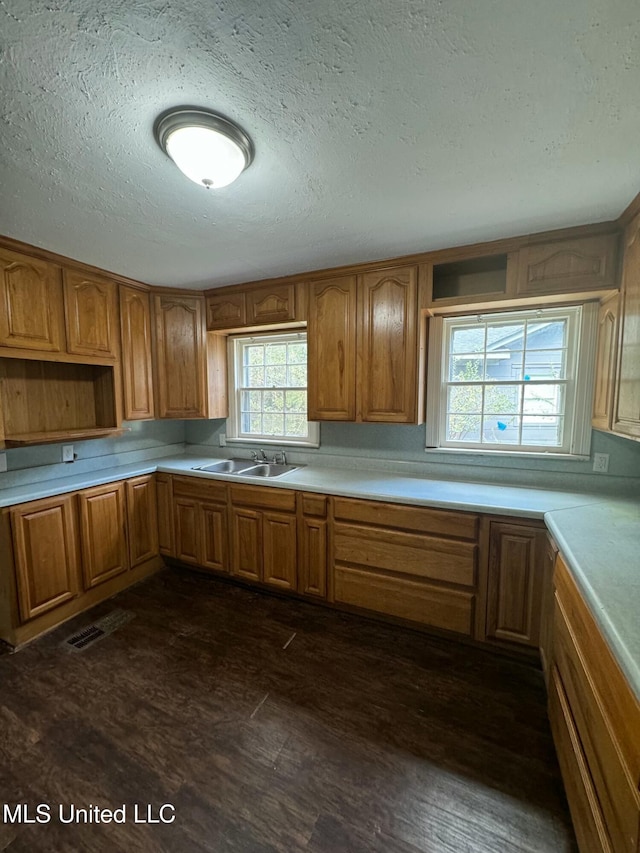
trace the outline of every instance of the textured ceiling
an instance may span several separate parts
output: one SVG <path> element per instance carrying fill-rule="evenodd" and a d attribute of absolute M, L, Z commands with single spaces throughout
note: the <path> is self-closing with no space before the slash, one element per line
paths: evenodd
<path fill-rule="evenodd" d="M 640 19 L 637 0 L 314 0 L 221 1 L 117 0 L 0 0 L 0 233 L 154 284 L 211 286 L 612 218 L 640 191 Z M 183 104 L 210 107 L 239 122 L 254 139 L 256 160 L 236 183 L 214 194 L 188 181 L 158 148 L 151 133 L 155 117 L 168 107 Z"/>

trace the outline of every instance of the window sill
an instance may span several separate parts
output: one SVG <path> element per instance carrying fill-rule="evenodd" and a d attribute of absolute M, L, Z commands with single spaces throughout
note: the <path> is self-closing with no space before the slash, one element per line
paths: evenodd
<path fill-rule="evenodd" d="M 289 440 L 235 437 L 226 436 L 226 444 L 231 444 L 252 445 L 259 447 L 264 445 L 281 447 L 283 446 L 295 448 L 295 447 L 304 448 L 320 448 L 320 442 L 308 441 L 293 441 Z"/>
<path fill-rule="evenodd" d="M 495 458 L 506 457 L 512 457 L 550 460 L 555 459 L 566 461 L 573 461 L 580 462 L 589 461 L 591 457 L 588 455 L 561 453 L 548 451 L 528 451 L 506 450 L 483 450 L 472 448 L 426 447 L 424 453 L 431 454 L 449 454 L 469 456 L 483 456 Z"/>

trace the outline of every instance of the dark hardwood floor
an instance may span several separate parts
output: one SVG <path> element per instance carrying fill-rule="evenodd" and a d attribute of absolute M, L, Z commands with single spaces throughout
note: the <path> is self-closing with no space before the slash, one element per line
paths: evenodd
<path fill-rule="evenodd" d="M 166 571 L 81 616 L 17 654 L 0 656 L 0 804 L 51 805 L 51 823 L 30 825 L 0 822 L 0 849 L 11 853 L 101 851 L 168 851 L 358 853 L 510 853 L 562 853 L 576 849 L 547 721 L 542 676 L 536 669 L 468 647 L 299 602 L 268 596 L 195 574 Z M 70 633 L 116 608 L 131 610 L 136 617 L 110 636 L 77 654 L 60 645 Z M 57 804 L 105 808 L 128 807 L 126 824 L 60 824 Z M 165 825 L 134 824 L 132 808 L 136 805 L 175 806 L 175 823 Z"/>

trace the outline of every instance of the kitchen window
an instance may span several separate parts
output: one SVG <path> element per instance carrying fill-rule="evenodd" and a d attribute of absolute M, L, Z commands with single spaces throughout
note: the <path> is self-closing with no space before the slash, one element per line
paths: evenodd
<path fill-rule="evenodd" d="M 231 440 L 266 443 L 319 446 L 319 424 L 307 421 L 307 343 L 306 332 L 301 332 L 244 336 L 231 336 L 228 341 L 229 385 L 231 392 L 230 413 L 227 425 L 227 438 Z"/>
<path fill-rule="evenodd" d="M 597 313 L 595 302 L 586 305 L 433 319 L 430 326 L 429 376 L 427 392 L 427 446 L 434 448 L 485 451 L 570 455 L 583 457 L 589 454 L 591 432 L 590 428 Z"/>

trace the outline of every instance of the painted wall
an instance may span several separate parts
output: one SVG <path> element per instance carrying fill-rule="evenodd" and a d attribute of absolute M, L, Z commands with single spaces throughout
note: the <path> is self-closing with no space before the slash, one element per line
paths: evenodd
<path fill-rule="evenodd" d="M 138 461 L 158 456 L 166 456 L 183 452 L 185 437 L 184 421 L 136 421 L 123 423 L 123 427 L 129 430 L 125 435 L 119 437 L 78 442 L 72 443 L 78 460 L 71 464 L 61 463 L 62 445 L 56 444 L 6 450 L 8 471 L 0 474 L 0 489 L 72 475 Z"/>
<path fill-rule="evenodd" d="M 470 480 L 517 485 L 528 485 L 569 490 L 573 489 L 631 494 L 640 494 L 640 443 L 594 430 L 592 434 L 591 460 L 587 461 L 562 460 L 542 457 L 491 456 L 472 453 L 425 451 L 425 426 L 323 423 L 321 427 L 321 446 L 317 449 L 287 448 L 287 454 L 294 461 L 310 463 L 322 460 L 325 464 L 348 465 L 398 471 L 432 478 Z M 218 436 L 226 430 L 226 420 L 187 422 L 185 427 L 188 449 L 225 455 L 247 456 L 254 445 L 236 444 L 220 449 Z M 609 473 L 596 475 L 592 470 L 593 452 L 609 453 Z"/>

